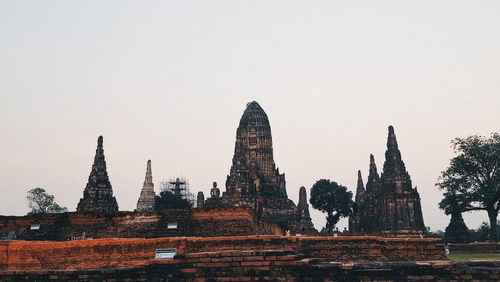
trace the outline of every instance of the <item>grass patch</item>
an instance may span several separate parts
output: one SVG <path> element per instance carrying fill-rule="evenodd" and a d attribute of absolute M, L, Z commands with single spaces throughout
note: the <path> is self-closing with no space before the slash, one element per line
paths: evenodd
<path fill-rule="evenodd" d="M 451 254 L 447 255 L 448 259 L 453 260 L 500 260 L 500 253 L 480 253 L 478 254 Z"/>

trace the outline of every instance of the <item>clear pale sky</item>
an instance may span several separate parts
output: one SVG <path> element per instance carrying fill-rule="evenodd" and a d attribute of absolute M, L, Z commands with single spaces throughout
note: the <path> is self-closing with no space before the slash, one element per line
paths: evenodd
<path fill-rule="evenodd" d="M 309 188 L 319 178 L 329 178 L 355 191 L 357 170 L 361 169 L 366 183 L 370 153 L 374 154 L 379 170 L 383 164 L 388 125 L 394 125 L 404 162 L 421 195 L 425 224 L 435 230 L 445 228 L 449 220 L 437 206 L 442 194 L 433 186 L 453 155 L 449 142 L 454 138 L 500 131 L 500 1 L 116 1 L 0 1 L 0 215 L 22 215 L 27 213 L 26 191 L 40 186 L 55 196 L 58 203 L 74 211 L 86 184 L 95 152 L 97 137 L 102 134 L 109 175 L 120 210 L 133 210 L 142 187 L 147 160 L 152 159 L 153 177 L 158 192 L 160 181 L 179 176 L 188 177 L 193 194 L 201 190 L 208 195 L 213 180 L 222 188 L 230 168 L 238 122 L 247 102 L 257 100 L 267 113 L 271 121 L 276 165 L 286 174 L 288 196 L 297 203 L 299 186 Z M 466 221 L 471 229 L 488 220 L 485 211 L 465 214 Z M 319 230 L 325 221 L 321 213 L 312 211 L 313 221 Z"/>

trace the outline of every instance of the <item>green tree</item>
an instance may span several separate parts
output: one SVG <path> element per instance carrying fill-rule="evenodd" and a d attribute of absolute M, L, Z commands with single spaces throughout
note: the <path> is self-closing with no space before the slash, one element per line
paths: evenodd
<path fill-rule="evenodd" d="M 346 217 L 352 214 L 353 201 L 352 200 L 352 192 L 347 191 L 347 188 L 327 179 L 321 179 L 314 184 L 311 189 L 310 203 L 314 208 L 328 214 L 326 218 L 327 222 L 325 228 L 328 233 L 331 233 L 341 217 Z"/>
<path fill-rule="evenodd" d="M 488 240 L 489 235 L 490 231 L 490 227 L 488 223 L 487 222 L 483 222 L 479 227 L 479 228 L 475 230 L 471 230 L 471 241 L 483 242 Z M 497 225 L 497 232 L 500 231 L 500 226 Z"/>
<path fill-rule="evenodd" d="M 436 238 L 440 238 L 442 240 L 444 238 L 445 234 L 446 233 L 441 230 L 438 230 L 436 231 L 428 229 L 427 233 L 427 237 Z"/>
<path fill-rule="evenodd" d="M 459 211 L 461 212 L 479 210 L 485 210 L 488 215 L 490 223 L 490 240 L 497 241 L 497 218 L 500 207 L 500 137 L 498 133 L 493 133 L 490 137 L 486 137 L 475 135 L 464 138 L 457 138 L 452 141 L 452 147 L 457 156 L 451 159 L 449 167 L 443 171 L 436 185 L 444 191 L 442 200 L 440 206 L 448 214 Z"/>
<path fill-rule="evenodd" d="M 27 191 L 27 196 L 28 206 L 30 210 L 30 213 L 34 214 L 39 213 L 56 213 L 67 212 L 67 208 L 59 206 L 54 200 L 54 196 L 49 194 L 42 188 L 35 188 Z"/>
<path fill-rule="evenodd" d="M 182 197 L 171 192 L 166 190 L 165 190 L 161 192 L 160 191 L 160 195 L 155 197 L 155 210 L 170 209 L 187 209 L 192 208 L 193 204 L 193 203 L 186 199 L 182 198 Z"/>

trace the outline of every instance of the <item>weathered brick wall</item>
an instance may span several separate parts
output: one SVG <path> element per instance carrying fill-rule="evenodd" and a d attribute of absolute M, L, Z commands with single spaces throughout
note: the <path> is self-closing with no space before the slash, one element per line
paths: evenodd
<path fill-rule="evenodd" d="M 195 236 L 211 237 L 234 236 L 248 235 L 255 234 L 282 235 L 282 231 L 278 226 L 263 219 L 257 219 L 255 215 L 247 209 L 237 208 L 231 209 L 213 209 L 209 210 L 199 209 L 193 209 L 192 216 L 192 235 Z M 255 224 L 249 224 L 249 222 L 253 223 Z"/>
<path fill-rule="evenodd" d="M 4 270 L 7 269 L 8 258 L 8 250 L 7 252 L 8 246 L 8 241 L 0 241 L 0 270 Z"/>
<path fill-rule="evenodd" d="M 189 226 L 191 214 L 191 210 L 167 210 L 154 213 L 115 212 L 109 213 L 74 213 L 48 214 L 38 214 L 21 217 L 5 216 L 0 216 L 0 238 L 5 238 L 10 231 L 16 231 L 16 239 L 27 240 L 44 240 L 63 241 L 70 240 L 75 237 L 100 238 L 118 237 L 116 238 L 145 237 L 182 236 L 190 232 Z M 171 230 L 166 229 L 167 222 L 174 222 L 178 223 L 178 228 Z M 30 227 L 34 224 L 40 224 L 40 229 L 32 231 Z"/>
<path fill-rule="evenodd" d="M 152 238 L 182 236 L 201 236 L 205 237 L 224 236 L 259 235 L 263 234 L 276 235 L 281 234 L 281 230 L 276 225 L 263 220 L 258 220 L 251 210 L 240 208 L 212 210 L 201 210 L 197 209 L 187 210 L 164 210 L 157 212 L 149 212 L 141 213 L 133 212 L 87 213 L 36 214 L 21 217 L 9 216 L 0 216 L 0 239 L 6 238 L 9 232 L 16 231 L 16 239 L 24 240 L 53 241 L 65 241 L 83 237 L 84 233 L 86 238 Z M 177 223 L 177 228 L 173 229 L 167 228 L 168 223 Z M 35 230 L 29 229 L 34 224 L 39 224 L 41 229 Z"/>
<path fill-rule="evenodd" d="M 454 254 L 465 253 L 500 253 L 500 242 L 478 242 L 478 243 L 456 244 L 450 244 L 448 245 L 450 253 Z"/>
<path fill-rule="evenodd" d="M 192 237 L 179 237 L 148 239 L 102 239 L 62 242 L 55 242 L 1 241 L 0 256 L 0 262 L 5 262 L 0 270 L 76 269 L 112 267 L 131 267 L 153 262 L 155 248 L 176 248 L 178 254 L 186 254 L 198 252 L 207 252 L 237 250 L 286 250 L 297 254 L 301 254 L 338 261 L 367 261 L 376 260 L 380 261 L 399 260 L 433 260 L 446 259 L 443 250 L 435 248 L 435 239 L 403 239 L 372 237 L 355 237 L 349 238 L 333 237 L 329 238 L 307 237 L 265 236 L 213 237 L 208 238 Z"/>
<path fill-rule="evenodd" d="M 67 270 L 34 270 L 0 271 L 0 281 L 36 281 L 59 280 L 97 281 L 249 281 L 432 281 L 448 281 L 452 280 L 461 281 L 498 281 L 500 277 L 500 261 L 462 262 L 440 261 L 398 262 L 334 262 L 305 255 L 297 255 L 290 251 L 270 250 L 258 250 L 254 251 L 229 251 L 194 253 L 177 256 L 175 260 L 156 261 L 148 264 L 130 268 L 120 268 Z"/>

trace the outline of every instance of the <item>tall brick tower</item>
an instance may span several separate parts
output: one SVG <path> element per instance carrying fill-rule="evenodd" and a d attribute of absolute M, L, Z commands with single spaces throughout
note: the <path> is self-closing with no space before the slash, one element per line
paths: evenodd
<path fill-rule="evenodd" d="M 289 230 L 297 234 L 317 234 L 310 217 L 306 198 L 305 187 L 300 190 L 299 207 L 287 197 L 285 175 L 280 173 L 274 162 L 271 132 L 269 120 L 265 112 L 257 102 L 248 103 L 239 123 L 236 133 L 236 139 L 233 159 L 229 174 L 226 181 L 226 191 L 220 196 L 215 184 L 211 197 L 205 200 L 203 208 L 208 209 L 238 207 L 252 209 L 257 218 L 263 218 L 275 223 L 284 230 Z"/>
<path fill-rule="evenodd" d="M 387 233 L 410 234 L 414 233 L 418 234 L 426 232 L 421 209 L 420 197 L 417 189 L 412 187 L 412 182 L 409 174 L 401 157 L 393 127 L 389 126 L 388 131 L 387 150 L 385 154 L 385 161 L 380 179 L 380 197 L 376 212 L 381 215 L 379 224 L 383 231 Z"/>
<path fill-rule="evenodd" d="M 148 160 L 147 162 L 147 166 L 145 180 L 137 204 L 136 211 L 143 212 L 149 212 L 154 210 L 155 197 L 156 195 L 154 191 L 154 186 L 152 178 L 151 161 L 152 160 Z"/>
<path fill-rule="evenodd" d="M 353 224 L 351 231 L 365 233 L 383 233 L 389 236 L 410 237 L 414 237 L 424 235 L 426 231 L 423 219 L 419 194 L 416 188 L 412 188 L 412 182 L 409 174 L 401 157 L 393 127 L 389 126 L 388 131 L 387 150 L 385 154 L 385 161 L 382 174 L 379 177 L 373 155 L 370 155 L 370 171 L 365 191 L 358 190 L 356 197 L 357 212 L 350 221 L 354 223 L 359 216 L 359 225 Z"/>
<path fill-rule="evenodd" d="M 226 185 L 226 189 L 229 196 L 251 197 L 260 196 L 268 198 L 287 198 L 284 174 L 280 174 L 274 163 L 271 130 L 270 124 L 267 115 L 258 103 L 254 101 L 247 105 L 239 124 L 236 135 L 235 149 L 229 176 L 227 178 Z"/>
<path fill-rule="evenodd" d="M 96 153 L 86 188 L 84 189 L 83 196 L 80 200 L 77 207 L 77 212 L 109 212 L 118 211 L 118 205 L 113 193 L 111 184 L 108 177 L 103 147 L 103 137 L 99 135 Z"/>

